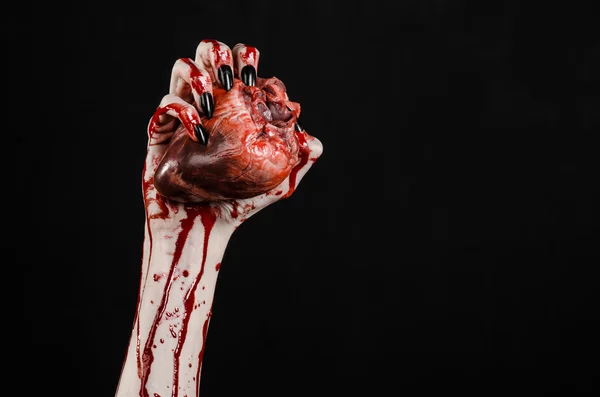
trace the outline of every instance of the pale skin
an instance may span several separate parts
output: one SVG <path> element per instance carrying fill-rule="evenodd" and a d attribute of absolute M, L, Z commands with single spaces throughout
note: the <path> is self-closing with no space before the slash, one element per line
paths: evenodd
<path fill-rule="evenodd" d="M 228 64 L 238 79 L 243 66 L 250 65 L 258 69 L 258 50 L 240 43 L 231 49 L 223 43 L 212 40 L 200 42 L 194 62 L 178 60 L 174 65 L 169 94 L 164 97 L 158 108 L 171 108 L 154 117 L 148 125 L 148 143 L 143 178 L 143 192 L 146 209 L 146 223 L 137 310 L 130 341 L 115 397 L 147 396 L 152 397 L 196 397 L 200 392 L 200 372 L 217 279 L 223 256 L 231 235 L 244 221 L 264 208 L 290 195 L 323 151 L 322 143 L 302 130 L 295 132 L 304 146 L 304 157 L 299 158 L 292 175 L 275 188 L 263 194 L 246 199 L 188 204 L 166 200 L 153 187 L 153 176 L 171 137 L 178 128 L 184 128 L 195 142 L 194 125 L 201 123 L 198 113 L 203 111 L 200 101 L 201 94 L 212 91 L 212 86 L 219 84 L 218 71 L 223 64 Z M 174 103 L 182 106 L 170 107 Z"/>

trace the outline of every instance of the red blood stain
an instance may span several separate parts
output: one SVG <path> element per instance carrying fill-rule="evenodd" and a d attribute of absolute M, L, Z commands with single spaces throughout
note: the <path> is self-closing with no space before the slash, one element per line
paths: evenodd
<path fill-rule="evenodd" d="M 221 265 L 220 261 L 219 263 L 217 263 L 215 267 L 216 271 L 219 271 L 221 266 Z"/>
<path fill-rule="evenodd" d="M 231 65 L 232 61 L 231 60 L 231 55 L 229 50 L 225 47 L 220 44 L 217 40 L 206 39 L 202 42 L 212 43 L 212 52 L 214 56 L 214 61 L 216 69 L 219 69 L 223 65 Z"/>
<path fill-rule="evenodd" d="M 146 214 L 146 227 L 149 246 L 149 254 L 145 268 L 146 277 L 141 281 L 144 285 L 147 281 L 148 272 L 151 261 L 152 255 L 153 239 L 150 224 L 150 218 L 157 218 L 166 219 L 169 212 L 164 199 L 155 192 L 155 198 L 150 198 L 149 195 L 150 189 L 153 188 L 153 181 L 154 175 L 147 179 L 146 178 L 147 165 L 145 161 L 142 174 L 142 190 Z M 137 320 L 136 331 L 136 359 L 138 370 L 138 376 L 141 380 L 143 376 L 143 367 L 140 342 L 140 324 Z M 149 207 L 152 203 L 156 203 L 160 210 L 158 214 L 149 215 Z M 141 301 L 141 296 L 142 288 L 140 287 L 138 291 L 137 306 L 139 311 Z M 144 273 L 144 266 L 142 266 L 140 278 L 141 280 Z M 151 299 L 151 304 L 155 303 Z"/>
<path fill-rule="evenodd" d="M 169 210 L 163 197 L 156 193 L 154 198 L 149 198 L 150 190 L 154 188 L 154 176 L 151 176 L 147 181 L 145 177 L 146 173 L 146 164 L 144 164 L 142 182 L 142 187 L 147 217 L 147 225 L 150 247 L 150 253 L 152 246 L 152 235 L 150 231 L 150 227 L 149 222 L 150 219 L 167 219 L 169 212 Z M 159 212 L 156 214 L 149 214 L 149 208 L 152 203 L 156 203 L 159 208 Z M 148 262 L 149 264 L 150 259 L 149 257 Z"/>
<path fill-rule="evenodd" d="M 202 262 L 200 267 L 200 271 L 187 293 L 185 297 L 182 324 L 174 354 L 173 385 L 173 392 L 172 397 L 176 397 L 178 392 L 179 375 L 178 377 L 181 351 L 187 335 L 190 318 L 194 308 L 196 290 L 203 276 L 208 252 L 208 245 L 212 229 L 216 221 L 217 216 L 214 210 L 209 206 L 197 206 L 199 216 L 204 228 L 204 240 Z M 202 349 L 204 349 L 204 333 L 203 331 L 203 344 Z"/>
<path fill-rule="evenodd" d="M 141 382 L 140 397 L 149 397 L 147 386 L 148 379 L 152 368 L 152 364 L 154 360 L 154 356 L 150 347 L 154 340 L 159 323 L 165 313 L 167 300 L 174 277 L 174 271 L 177 266 L 182 254 L 182 251 L 197 214 L 195 210 L 190 210 L 186 207 L 186 217 L 180 221 L 181 227 L 175 244 L 175 248 L 171 265 L 160 303 L 148 336 L 141 359 Z"/>
<path fill-rule="evenodd" d="M 209 89 L 208 83 L 210 83 L 210 77 L 206 73 L 202 71 L 195 65 L 191 59 L 187 58 L 180 59 L 190 67 L 190 81 L 193 88 L 201 95 L 206 92 L 210 92 Z"/>
<path fill-rule="evenodd" d="M 233 201 L 232 204 L 232 208 L 233 206 L 231 213 L 232 218 L 236 219 L 238 216 L 239 215 L 238 210 L 239 204 L 237 201 Z"/>
<path fill-rule="evenodd" d="M 207 332 L 210 320 L 211 315 L 212 317 L 212 312 L 210 309 L 209 312 L 205 321 L 203 325 L 202 334 L 202 341 L 203 341 L 201 349 L 199 355 L 199 359 L 198 361 L 199 363 L 196 377 L 199 379 L 200 375 L 200 372 L 202 364 L 203 356 L 205 349 Z M 197 382 L 196 389 L 196 395 L 200 394 L 199 393 L 199 382 Z"/>
<path fill-rule="evenodd" d="M 251 46 L 246 46 L 246 47 L 245 51 L 239 53 L 241 59 L 245 66 L 246 65 L 252 65 L 256 67 L 257 61 L 257 57 L 256 48 Z"/>
<path fill-rule="evenodd" d="M 188 277 L 189 275 L 189 274 L 188 270 L 184 270 L 182 273 L 182 274 L 184 277 Z"/>
<path fill-rule="evenodd" d="M 155 131 L 160 125 L 160 116 L 170 111 L 176 112 L 179 119 L 186 128 L 187 132 L 193 140 L 196 140 L 194 130 L 195 125 L 201 124 L 197 112 L 190 110 L 193 108 L 177 103 L 172 103 L 157 109 L 152 117 L 149 126 L 150 136 L 151 138 Z M 165 200 L 161 198 L 163 202 Z M 165 219 L 162 216 L 161 219 Z"/>
<path fill-rule="evenodd" d="M 300 145 L 300 152 L 299 154 L 300 160 L 296 166 L 292 170 L 289 176 L 289 189 L 287 193 L 281 197 L 284 199 L 290 197 L 293 193 L 297 185 L 297 175 L 300 170 L 307 164 L 309 157 L 310 151 L 306 139 L 306 134 L 302 132 L 296 132 L 297 137 Z"/>

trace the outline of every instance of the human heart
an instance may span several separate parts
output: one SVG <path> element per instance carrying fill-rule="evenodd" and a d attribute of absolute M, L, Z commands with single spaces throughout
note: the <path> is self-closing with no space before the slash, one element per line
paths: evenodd
<path fill-rule="evenodd" d="M 219 87 L 214 88 L 214 112 L 210 120 L 202 114 L 202 123 L 208 134 L 208 142 L 206 146 L 192 140 L 183 127 L 178 128 L 171 140 L 155 172 L 154 183 L 158 192 L 166 198 L 181 202 L 194 202 L 250 198 L 267 192 L 282 183 L 298 162 L 301 138 L 295 131 L 296 121 L 300 113 L 300 104 L 289 101 L 284 83 L 274 78 L 256 78 L 256 86 L 247 86 L 241 80 L 235 79 L 233 86 L 229 91 Z"/>

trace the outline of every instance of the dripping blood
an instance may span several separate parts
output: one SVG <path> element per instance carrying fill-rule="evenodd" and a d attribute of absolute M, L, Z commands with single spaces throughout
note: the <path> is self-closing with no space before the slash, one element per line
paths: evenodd
<path fill-rule="evenodd" d="M 174 277 L 174 271 L 181 257 L 183 248 L 197 215 L 196 210 L 191 211 L 186 207 L 186 217 L 181 220 L 181 228 L 175 244 L 175 249 L 171 265 L 164 288 L 164 291 L 159 304 L 158 309 L 145 344 L 142 356 L 141 383 L 140 397 L 149 397 L 148 391 L 146 386 L 151 370 L 154 359 L 153 353 L 151 349 L 159 323 L 163 316 L 166 308 L 167 299 Z"/>
<path fill-rule="evenodd" d="M 196 290 L 201 281 L 204 272 L 207 256 L 208 245 L 211 232 L 216 220 L 216 215 L 213 209 L 209 206 L 196 207 L 204 228 L 204 236 L 203 255 L 200 270 L 197 276 L 185 297 L 182 324 L 174 354 L 173 386 L 172 397 L 177 397 L 178 391 L 180 358 L 182 347 L 185 342 L 188 330 L 189 322 L 194 306 Z M 202 348 L 204 350 L 204 338 Z"/>
<path fill-rule="evenodd" d="M 290 197 L 293 193 L 297 185 L 297 175 L 300 170 L 307 164 L 309 157 L 310 151 L 306 139 L 305 133 L 296 133 L 300 146 L 300 152 L 299 154 L 300 160 L 296 166 L 292 170 L 289 176 L 289 189 L 287 193 L 281 197 L 284 199 Z"/>

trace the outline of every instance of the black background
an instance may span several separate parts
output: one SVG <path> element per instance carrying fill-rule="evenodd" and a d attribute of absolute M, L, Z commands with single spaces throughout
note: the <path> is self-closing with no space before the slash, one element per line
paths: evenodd
<path fill-rule="evenodd" d="M 472 392 L 480 396 L 566 394 L 597 391 L 598 339 L 595 269 L 598 265 L 597 148 L 591 141 L 600 126 L 600 39 L 590 2 L 441 1 L 345 2 L 224 1 L 147 5 L 128 15 L 94 5 L 62 6 L 53 17 L 39 9 L 23 20 L 5 17 L 3 40 L 9 55 L 5 60 L 10 129 L 5 130 L 16 143 L 4 153 L 14 156 L 8 174 L 16 180 L 5 184 L 16 221 L 13 229 L 16 266 L 24 271 L 24 319 L 17 329 L 26 338 L 27 353 L 17 350 L 15 358 L 25 357 L 21 372 L 37 374 L 21 395 L 40 395 L 49 391 L 90 397 L 113 396 L 130 334 L 137 294 L 144 221 L 140 184 L 148 120 L 167 91 L 172 64 L 180 57 L 193 57 L 198 42 L 211 37 L 232 46 L 245 41 L 261 50 L 260 76 L 277 76 L 286 83 L 290 97 L 302 104 L 301 124 L 324 143 L 324 153 L 290 199 L 267 208 L 236 231 L 228 246 L 219 278 L 204 361 L 201 389 L 202 397 L 259 394 L 263 396 L 346 395 L 425 395 Z"/>

